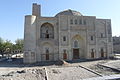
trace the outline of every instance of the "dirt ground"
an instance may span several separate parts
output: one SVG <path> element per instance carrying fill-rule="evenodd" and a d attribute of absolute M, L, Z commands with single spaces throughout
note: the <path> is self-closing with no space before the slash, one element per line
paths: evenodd
<path fill-rule="evenodd" d="M 9 64 L 2 62 L 0 64 L 0 80 L 78 80 L 90 78 L 95 77 L 99 77 L 101 75 L 106 76 L 107 74 L 107 76 L 116 74 L 120 74 L 120 72 L 112 70 L 112 69 L 100 66 L 99 64 L 107 65 L 108 67 L 108 65 L 113 67 L 117 67 L 115 68 L 118 69 L 120 68 L 120 60 L 98 60 L 96 61 L 90 61 L 74 63 L 69 63 L 61 65 L 57 65 L 41 66 L 34 66 L 28 67 L 30 66 L 24 66 L 23 64 L 7 63 Z"/>

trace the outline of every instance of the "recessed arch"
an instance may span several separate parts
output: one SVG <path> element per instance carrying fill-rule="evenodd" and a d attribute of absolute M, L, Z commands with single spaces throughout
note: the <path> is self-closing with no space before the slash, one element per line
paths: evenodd
<path fill-rule="evenodd" d="M 40 28 L 40 38 L 45 38 L 49 39 L 50 38 L 54 38 L 54 28 L 52 24 L 47 22 L 45 23 L 43 23 Z"/>
<path fill-rule="evenodd" d="M 44 42 L 41 44 L 42 50 L 41 54 L 42 52 L 41 57 L 41 59 L 46 61 L 53 60 L 54 56 L 53 54 L 54 52 L 54 48 L 52 43 L 50 42 L 44 41 L 46 42 Z"/>
<path fill-rule="evenodd" d="M 49 42 L 45 42 L 42 44 L 43 50 L 43 54 L 49 53 L 50 54 L 54 52 L 53 49 L 53 44 L 52 44 Z"/>
<path fill-rule="evenodd" d="M 79 48 L 80 47 L 79 44 L 78 40 L 74 40 L 73 45 L 74 48 Z"/>
<path fill-rule="evenodd" d="M 80 48 L 81 45 L 83 45 L 83 41 L 84 41 L 82 37 L 80 35 L 76 34 L 76 35 L 72 37 L 72 47 L 75 48 Z"/>
<path fill-rule="evenodd" d="M 72 51 L 73 59 L 78 59 L 83 57 L 84 55 L 84 51 L 83 53 L 84 49 L 84 45 L 85 46 L 83 37 L 80 36 L 82 35 L 76 34 L 72 37 L 72 39 L 71 44 L 72 42 L 71 48 L 72 46 Z"/>
<path fill-rule="evenodd" d="M 73 36 L 72 39 L 81 40 L 83 40 L 83 38 L 78 34 L 77 34 Z"/>

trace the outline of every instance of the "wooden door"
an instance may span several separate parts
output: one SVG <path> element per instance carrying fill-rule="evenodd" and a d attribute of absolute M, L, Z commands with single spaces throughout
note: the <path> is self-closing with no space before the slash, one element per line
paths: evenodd
<path fill-rule="evenodd" d="M 101 57 L 104 57 L 104 51 L 102 47 L 101 50 Z"/>
<path fill-rule="evenodd" d="M 63 59 L 67 59 L 67 54 L 65 53 L 63 53 Z"/>
<path fill-rule="evenodd" d="M 73 49 L 73 59 L 79 59 L 79 49 Z"/>
<path fill-rule="evenodd" d="M 94 58 L 94 52 L 91 52 L 91 58 Z"/>
<path fill-rule="evenodd" d="M 104 52 L 101 52 L 101 57 L 104 57 Z"/>
<path fill-rule="evenodd" d="M 49 60 L 49 54 L 46 54 L 46 60 Z"/>

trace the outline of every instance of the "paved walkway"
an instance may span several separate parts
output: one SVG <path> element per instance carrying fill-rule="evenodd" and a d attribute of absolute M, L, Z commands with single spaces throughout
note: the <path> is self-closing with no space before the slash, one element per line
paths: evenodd
<path fill-rule="evenodd" d="M 106 66 L 120 70 L 120 60 L 114 60 L 103 64 L 102 65 Z"/>
<path fill-rule="evenodd" d="M 48 79 L 51 80 L 75 80 L 80 79 L 78 80 L 82 79 L 94 77 L 98 77 L 99 76 L 87 70 L 80 67 L 65 67 L 63 68 L 53 68 L 47 69 Z"/>
<path fill-rule="evenodd" d="M 97 77 L 90 78 L 84 79 L 82 80 L 120 80 L 120 75 L 109 75 L 109 76 Z"/>

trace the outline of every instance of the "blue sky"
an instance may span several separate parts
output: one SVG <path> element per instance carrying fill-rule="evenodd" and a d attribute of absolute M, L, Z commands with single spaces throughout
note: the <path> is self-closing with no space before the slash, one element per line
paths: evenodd
<path fill-rule="evenodd" d="M 96 16 L 97 18 L 110 19 L 111 19 L 112 25 L 112 30 L 113 36 L 119 36 L 120 34 L 120 0 L 1 0 L 0 3 L 0 37 L 1 37 L 5 40 L 7 39 L 12 41 L 13 42 L 18 38 L 23 38 L 24 34 L 24 16 L 26 15 L 30 15 L 32 11 L 32 3 L 36 3 L 41 4 L 42 9 L 41 11 L 42 16 L 53 16 L 59 12 L 67 9 L 71 9 L 76 10 L 80 12 L 84 15 L 89 16 Z"/>

